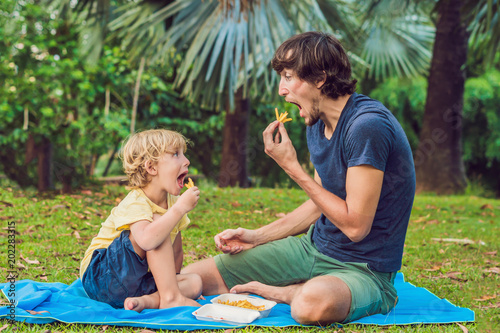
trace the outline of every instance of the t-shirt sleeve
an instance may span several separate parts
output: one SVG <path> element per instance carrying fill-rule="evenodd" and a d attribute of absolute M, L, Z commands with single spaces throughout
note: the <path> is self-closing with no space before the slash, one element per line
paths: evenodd
<path fill-rule="evenodd" d="M 142 220 L 153 221 L 153 215 L 152 210 L 149 204 L 144 200 L 137 200 L 116 208 L 114 212 L 114 225 L 116 230 L 120 231 L 129 229 L 131 224 Z"/>
<path fill-rule="evenodd" d="M 362 165 L 370 165 L 380 170 L 385 172 L 386 164 L 393 145 L 395 136 L 393 127 L 391 122 L 385 115 L 378 113 L 364 113 L 354 119 L 348 129 L 345 140 L 345 151 L 347 164 L 347 168 Z"/>

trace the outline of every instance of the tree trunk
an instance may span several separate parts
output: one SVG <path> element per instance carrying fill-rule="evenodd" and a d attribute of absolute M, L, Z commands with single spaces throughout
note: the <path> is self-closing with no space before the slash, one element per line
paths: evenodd
<path fill-rule="evenodd" d="M 243 93 L 241 88 L 236 92 L 235 99 L 235 108 L 234 112 L 227 111 L 225 119 L 225 123 L 223 133 L 223 140 L 222 157 L 218 182 L 219 187 L 235 186 L 238 185 L 243 188 L 249 187 L 247 164 L 247 154 L 248 134 L 250 110 L 249 98 L 243 98 Z M 228 102 L 226 110 L 230 110 Z"/>
<path fill-rule="evenodd" d="M 44 137 L 41 142 L 37 148 L 38 166 L 37 164 L 38 185 L 37 187 L 39 192 L 43 192 L 54 188 L 53 175 L 53 146 L 49 139 Z"/>
<path fill-rule="evenodd" d="M 463 4 L 461 0 L 446 0 L 440 2 L 433 55 L 428 83 L 428 90 L 425 111 L 419 145 L 414 157 L 415 161 L 417 184 L 417 192 L 428 191 L 440 194 L 449 194 L 463 192 L 466 186 L 466 180 L 462 155 L 462 118 L 465 77 L 464 69 L 466 62 L 468 43 L 468 35 L 460 13 Z"/>
<path fill-rule="evenodd" d="M 118 142 L 117 142 L 114 147 L 113 151 L 109 158 L 108 162 L 102 175 L 102 177 L 106 177 L 112 164 L 116 154 L 119 148 L 120 143 Z"/>

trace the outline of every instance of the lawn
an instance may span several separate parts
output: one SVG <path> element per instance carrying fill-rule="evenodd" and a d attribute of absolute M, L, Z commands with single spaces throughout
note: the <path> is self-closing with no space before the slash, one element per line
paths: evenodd
<path fill-rule="evenodd" d="M 476 314 L 476 323 L 469 324 L 391 326 L 371 326 L 349 325 L 335 330 L 344 332 L 500 332 L 500 263 L 498 258 L 500 246 L 500 201 L 471 195 L 452 196 L 417 195 L 407 235 L 402 270 L 406 280 L 415 285 L 423 287 L 458 306 L 471 308 Z M 8 227 L 15 222 L 17 249 L 16 263 L 20 279 L 31 279 L 37 281 L 72 283 L 77 277 L 80 261 L 87 247 L 111 209 L 126 195 L 126 188 L 114 185 L 93 187 L 78 191 L 71 195 L 39 195 L 31 191 L 22 191 L 2 180 L 0 192 L 0 217 L 4 225 L 0 233 L 4 254 L 2 258 L 2 276 L 6 276 Z M 190 215 L 192 222 L 189 228 L 183 234 L 185 264 L 217 254 L 213 241 L 213 236 L 226 228 L 246 227 L 255 228 L 268 223 L 296 207 L 307 198 L 302 191 L 295 189 L 220 189 L 211 184 L 200 182 L 202 194 L 199 204 Z M 43 326 L 23 324 L 11 326 L 3 319 L 0 323 L 0 332 L 140 332 L 144 329 L 61 324 Z M 319 328 L 251 329 L 238 330 L 244 332 L 273 332 L 324 331 Z"/>

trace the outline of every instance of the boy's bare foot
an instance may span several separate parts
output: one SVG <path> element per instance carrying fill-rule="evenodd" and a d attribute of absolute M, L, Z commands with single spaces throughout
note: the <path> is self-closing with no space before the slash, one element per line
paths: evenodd
<path fill-rule="evenodd" d="M 149 295 L 145 295 L 140 297 L 130 297 L 125 299 L 124 304 L 124 309 L 129 310 L 133 310 L 140 313 L 143 309 L 155 309 L 159 308 L 160 298 L 159 300 L 159 295 L 156 291 L 155 293 Z"/>
<path fill-rule="evenodd" d="M 160 302 L 159 308 L 168 308 L 182 306 L 191 306 L 200 307 L 199 303 L 189 298 L 181 297 L 183 298 L 171 299 L 161 299 Z"/>

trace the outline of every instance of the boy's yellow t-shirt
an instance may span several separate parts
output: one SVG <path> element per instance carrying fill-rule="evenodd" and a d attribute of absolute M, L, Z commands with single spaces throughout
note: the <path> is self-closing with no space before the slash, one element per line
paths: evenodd
<path fill-rule="evenodd" d="M 98 249 L 106 248 L 112 243 L 115 238 L 119 237 L 122 231 L 130 229 L 130 224 L 143 220 L 147 220 L 153 223 L 153 214 L 158 214 L 162 215 L 168 211 L 157 205 L 149 199 L 141 189 L 134 189 L 112 210 L 109 216 L 101 225 L 98 235 L 92 240 L 91 244 L 87 250 L 81 263 L 80 270 L 80 278 L 82 278 L 91 260 L 93 252 Z M 190 221 L 186 213 L 176 225 L 170 234 L 172 243 L 173 243 L 179 231 L 186 229 Z M 167 201 L 168 207 L 172 207 L 179 197 L 168 194 Z"/>

